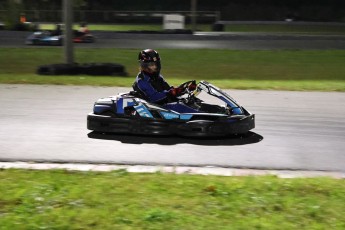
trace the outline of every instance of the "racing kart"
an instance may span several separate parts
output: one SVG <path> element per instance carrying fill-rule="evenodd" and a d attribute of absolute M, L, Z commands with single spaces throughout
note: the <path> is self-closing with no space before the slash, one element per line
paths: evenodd
<path fill-rule="evenodd" d="M 196 81 L 189 81 L 179 86 L 184 89 L 185 94 L 179 97 L 177 102 L 192 108 L 196 112 L 188 113 L 180 113 L 182 112 L 167 109 L 162 105 L 151 103 L 142 98 L 137 92 L 121 93 L 117 95 L 99 99 L 94 103 L 93 112 L 89 113 L 87 117 L 87 128 L 96 132 L 107 133 L 119 133 L 153 135 L 175 135 L 197 137 L 201 137 L 224 136 L 238 134 L 245 134 L 255 127 L 255 115 L 251 113 L 238 103 L 225 92 L 206 81 L 199 82 L 194 90 L 188 91 L 188 85 Z M 207 97 L 223 102 L 223 105 L 205 103 L 201 98 L 202 94 Z"/>
<path fill-rule="evenodd" d="M 81 33 L 77 31 L 76 30 L 74 35 L 73 42 L 76 43 L 93 43 L 95 42 L 95 38 L 92 34 L 88 32 L 89 33 Z"/>
<path fill-rule="evenodd" d="M 25 43 L 27 45 L 46 45 L 57 46 L 61 46 L 63 41 L 63 36 L 60 34 L 55 34 L 51 31 L 47 31 L 49 30 L 45 31 L 37 31 L 33 33 L 26 38 Z"/>
<path fill-rule="evenodd" d="M 51 31 L 45 30 L 47 31 L 37 31 L 30 35 L 26 38 L 25 44 L 30 45 L 43 45 L 60 46 L 63 44 L 64 36 L 61 34 L 57 34 L 53 32 L 55 31 Z M 90 33 L 80 33 L 76 31 L 74 33 L 73 42 L 76 43 L 94 43 L 95 41 L 95 37 Z"/>

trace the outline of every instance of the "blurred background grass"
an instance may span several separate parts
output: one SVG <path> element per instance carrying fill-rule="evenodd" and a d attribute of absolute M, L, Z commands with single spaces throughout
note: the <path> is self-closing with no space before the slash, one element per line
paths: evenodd
<path fill-rule="evenodd" d="M 261 32 L 284 33 L 291 33 L 314 34 L 338 34 L 342 35 L 345 34 L 345 26 L 339 25 L 306 25 L 290 24 L 280 24 L 274 25 L 266 24 L 240 24 L 224 25 L 224 32 Z M 162 24 L 89 24 L 88 27 L 91 31 L 159 31 L 163 30 Z M 213 24 L 196 24 L 196 31 L 203 31 L 208 32 L 212 31 Z M 48 23 L 39 24 L 39 29 L 46 30 L 51 30 L 55 29 L 55 25 Z M 186 24 L 185 27 L 187 30 L 192 28 L 192 24 Z M 78 29 L 80 24 L 75 24 L 73 29 Z"/>
<path fill-rule="evenodd" d="M 310 90 L 325 91 L 345 91 L 345 51 L 341 50 L 294 50 L 260 51 L 221 50 L 205 49 L 182 50 L 170 49 L 159 49 L 162 60 L 162 73 L 171 84 L 176 85 L 189 79 L 206 80 L 217 84 L 222 88 L 259 89 Z M 137 49 L 111 49 L 89 48 L 75 49 L 75 61 L 79 63 L 119 63 L 124 65 L 128 73 L 128 77 L 100 76 L 41 76 L 35 74 L 38 66 L 48 64 L 62 63 L 63 57 L 63 51 L 62 47 L 31 48 L 0 48 L 0 83 L 60 84 L 121 86 L 130 87 L 138 72 Z"/>

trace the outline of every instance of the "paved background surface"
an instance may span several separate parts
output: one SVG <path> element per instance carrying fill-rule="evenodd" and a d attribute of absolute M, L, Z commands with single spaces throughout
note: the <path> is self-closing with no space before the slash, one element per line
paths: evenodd
<path fill-rule="evenodd" d="M 241 104 L 256 114 L 256 127 L 248 138 L 202 139 L 189 139 L 177 137 L 158 137 L 119 135 L 97 135 L 86 129 L 86 116 L 92 109 L 94 101 L 101 97 L 112 95 L 130 90 L 127 88 L 31 85 L 12 85 L 0 84 L 0 161 L 70 162 L 93 163 L 107 163 L 137 165 L 167 165 L 190 166 L 209 166 L 235 168 L 270 169 L 310 170 L 345 171 L 344 141 L 345 137 L 345 93 L 265 91 L 246 91 L 236 90 L 226 91 Z"/>
<path fill-rule="evenodd" d="M 345 49 L 345 35 L 313 35 L 272 33 L 243 33 L 205 32 L 199 32 L 194 35 L 190 34 L 154 34 L 122 33 L 93 31 L 93 33 L 97 39 L 96 43 L 90 44 L 75 44 L 75 47 L 104 48 L 130 48 L 143 49 L 149 47 L 153 47 L 157 49 L 162 48 L 192 49 L 197 48 L 230 49 L 239 50 L 260 50 L 283 49 Z M 25 39 L 32 32 L 10 31 L 0 31 L 0 47 L 32 47 L 25 44 Z M 37 47 L 47 47 L 45 46 L 34 46 Z"/>
<path fill-rule="evenodd" d="M 256 114 L 256 127 L 249 137 L 203 140 L 174 137 L 153 137 L 118 135 L 97 135 L 86 129 L 86 114 L 92 110 L 93 102 L 98 98 L 128 91 L 126 88 L 60 86 L 0 85 L 0 161 L 18 161 L 55 162 L 65 163 L 74 162 L 98 164 L 104 163 L 140 165 L 207 166 L 233 168 L 275 169 L 332 171 L 345 172 L 344 142 L 345 136 L 345 93 L 261 91 L 250 91 L 230 90 L 230 94 L 249 110 Z M 75 47 L 145 48 L 149 47 L 162 48 L 205 48 L 250 50 L 273 49 L 345 49 L 345 36 L 333 35 L 295 35 L 260 33 L 197 33 L 193 35 L 112 33 L 108 32 L 94 32 L 97 39 L 96 44 L 75 44 Z M 24 44 L 25 39 L 31 32 L 0 31 L 0 47 L 31 47 Z"/>

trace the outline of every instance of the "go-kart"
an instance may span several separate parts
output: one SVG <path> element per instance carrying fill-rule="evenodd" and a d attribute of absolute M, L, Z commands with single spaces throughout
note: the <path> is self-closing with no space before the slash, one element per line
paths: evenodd
<path fill-rule="evenodd" d="M 176 103 L 180 103 L 194 110 L 195 112 L 182 113 L 178 111 L 170 110 L 162 105 L 151 103 L 139 96 L 138 92 L 134 91 L 127 93 L 121 93 L 117 95 L 99 99 L 94 103 L 93 111 L 87 115 L 87 129 L 103 133 L 122 133 L 152 135 L 175 135 L 201 137 L 216 136 L 223 136 L 235 134 L 244 134 L 255 127 L 255 119 L 254 115 L 240 105 L 224 91 L 205 81 L 199 82 L 194 90 L 189 91 L 188 86 L 196 81 L 188 81 L 178 87 L 183 89 L 185 94 L 179 97 Z M 222 101 L 225 105 L 210 104 L 203 101 L 200 97 L 202 93 L 211 98 Z"/>
<path fill-rule="evenodd" d="M 61 46 L 63 43 L 64 37 L 62 34 L 56 33 L 53 31 L 45 30 L 47 31 L 37 31 L 30 35 L 26 38 L 25 44 L 30 45 L 42 45 Z M 90 33 L 82 33 L 75 31 L 74 33 L 73 42 L 76 43 L 91 43 L 95 42 L 95 37 Z"/>
<path fill-rule="evenodd" d="M 60 34 L 55 34 L 54 32 L 46 30 L 47 31 L 37 31 L 33 33 L 26 38 L 25 43 L 27 45 L 42 45 L 61 46 L 63 41 L 63 36 Z"/>
<path fill-rule="evenodd" d="M 95 42 L 95 38 L 90 32 L 84 33 L 80 33 L 82 32 L 75 31 L 73 41 L 75 43 L 93 43 Z"/>

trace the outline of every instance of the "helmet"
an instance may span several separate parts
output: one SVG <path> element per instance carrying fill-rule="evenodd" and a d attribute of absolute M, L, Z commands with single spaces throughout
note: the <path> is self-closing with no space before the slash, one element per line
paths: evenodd
<path fill-rule="evenodd" d="M 153 76 L 156 75 L 158 76 L 160 72 L 161 68 L 160 57 L 157 51 L 156 51 L 152 49 L 146 49 L 139 52 L 138 59 L 138 60 L 143 71 Z"/>

